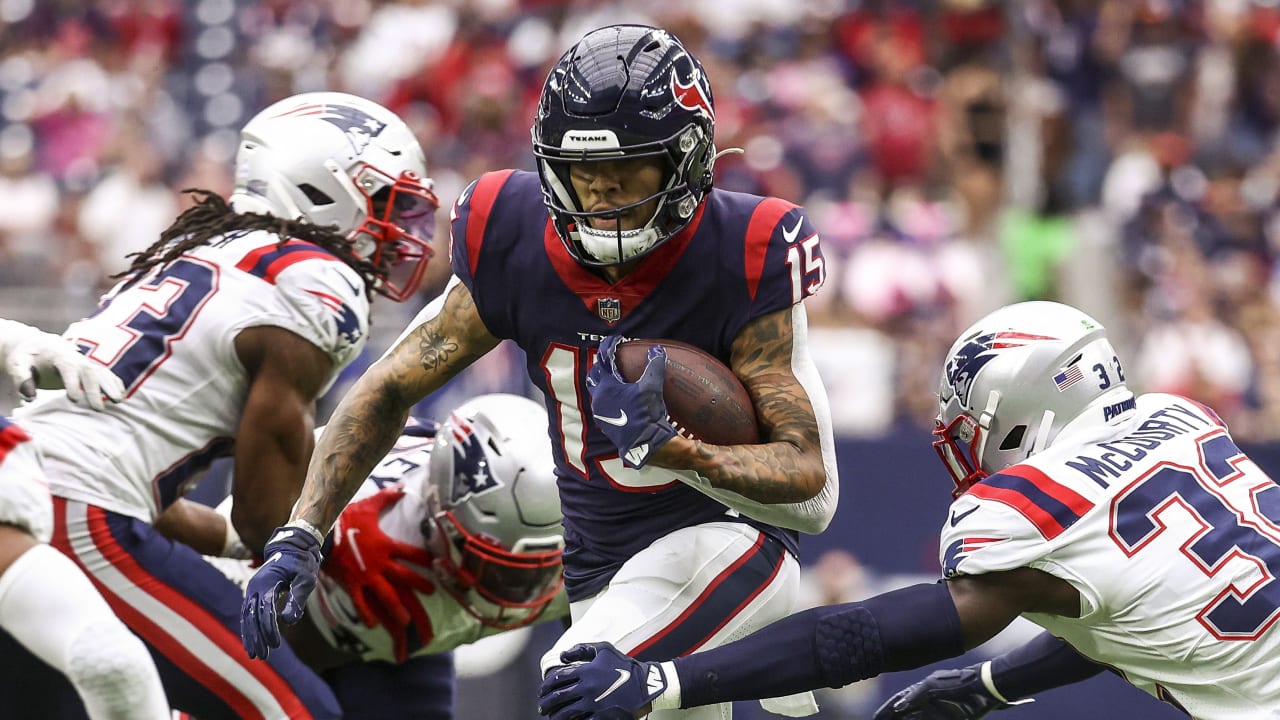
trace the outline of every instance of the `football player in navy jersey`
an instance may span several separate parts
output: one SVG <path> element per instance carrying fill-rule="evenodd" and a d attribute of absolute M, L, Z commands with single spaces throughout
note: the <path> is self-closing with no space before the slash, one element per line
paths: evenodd
<path fill-rule="evenodd" d="M 538 172 L 506 170 L 485 174 L 466 188 L 451 211 L 453 277 L 442 294 L 420 313 L 393 347 L 352 386 L 318 441 L 293 518 L 265 549 L 270 558 L 247 586 L 242 637 L 251 656 L 265 657 L 279 642 L 278 620 L 297 621 L 316 579 L 321 539 L 370 470 L 391 447 L 411 407 L 506 338 L 525 350 L 530 378 L 542 391 L 550 419 L 566 541 L 563 562 L 573 624 L 543 661 L 548 669 L 574 643 L 606 639 L 640 657 L 665 658 L 713 647 L 789 614 L 798 593 L 797 534 L 822 532 L 833 515 L 839 491 L 826 397 L 807 349 L 804 299 L 821 288 L 826 273 L 818 236 L 802 209 L 787 201 L 714 189 L 714 105 L 709 81 L 700 64 L 674 36 L 653 26 L 621 25 L 592 30 L 562 56 L 545 81 L 532 132 Z M 762 436 L 758 445 L 718 446 L 678 435 L 668 421 L 662 396 L 663 350 L 654 346 L 643 379 L 627 384 L 616 371 L 614 353 L 620 338 L 669 338 L 702 347 L 732 368 L 752 395 Z M 770 704 L 796 715 L 814 711 L 811 697 L 805 695 Z M 725 717 L 728 706 L 682 716 Z"/>
<path fill-rule="evenodd" d="M 572 647 L 542 685 L 540 711 L 554 720 L 618 720 L 642 716 L 651 708 L 690 707 L 819 687 L 837 687 L 884 672 L 916 668 L 959 654 L 988 640 L 1021 614 L 1047 630 L 1023 646 L 973 666 L 935 672 L 886 701 L 874 720 L 973 720 L 1048 689 L 1086 679 L 1110 667 L 1135 686 L 1200 720 L 1275 718 L 1280 707 L 1280 625 L 1280 489 L 1236 444 L 1214 411 L 1188 398 L 1162 393 L 1134 394 L 1103 326 L 1069 305 L 1039 301 L 1001 307 L 963 332 L 949 351 L 939 386 L 934 446 L 955 483 L 951 513 L 942 526 L 939 551 L 945 581 L 915 585 L 860 601 L 806 610 L 734 643 L 666 662 L 639 661 L 602 642 Z"/>
<path fill-rule="evenodd" d="M 155 527 L 215 458 L 233 455 L 237 474 L 232 488 L 234 528 L 248 548 L 260 552 L 275 527 L 287 519 L 300 487 L 313 442 L 315 402 L 364 348 L 373 293 L 400 300 L 411 296 L 422 276 L 437 206 L 420 144 L 404 122 L 379 104 L 345 93 L 317 92 L 291 96 L 263 109 L 243 127 L 236 157 L 235 185 L 229 199 L 203 190 L 152 246 L 133 256 L 133 263 L 91 316 L 73 323 L 63 334 L 90 360 L 109 369 L 124 385 L 123 399 L 93 412 L 59 395 L 38 399 L 14 412 L 40 451 L 53 500 L 53 544 L 87 572 L 114 611 L 151 649 L 172 706 L 205 720 L 220 718 L 339 717 L 340 710 L 332 692 L 290 652 L 282 652 L 268 664 L 251 662 L 238 642 L 241 590 L 204 560 L 196 548 L 172 542 Z M 34 660 L 0 648 L 0 684 L 19 683 L 16 665 L 31 666 Z M 54 696 L 34 691 L 22 708 L 28 717 L 64 717 L 60 712 L 35 705 Z M 217 536 L 210 551 L 222 550 L 225 536 Z"/>

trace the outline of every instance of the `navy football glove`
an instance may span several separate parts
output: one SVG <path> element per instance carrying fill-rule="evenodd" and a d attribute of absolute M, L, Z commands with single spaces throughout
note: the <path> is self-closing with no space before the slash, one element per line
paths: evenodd
<path fill-rule="evenodd" d="M 924 679 L 906 688 L 893 696 L 880 707 L 873 716 L 873 720 L 977 720 L 992 711 L 1008 708 L 1010 704 L 995 698 L 981 679 L 981 664 L 963 668 L 935 671 Z"/>
<path fill-rule="evenodd" d="M 571 664 L 554 668 L 545 678 L 540 689 L 539 713 L 556 720 L 632 720 L 668 687 L 665 675 L 658 663 L 638 661 L 623 654 L 607 642 L 577 644 L 561 654 L 561 661 Z"/>
<path fill-rule="evenodd" d="M 617 370 L 615 352 L 621 337 L 613 334 L 602 341 L 595 362 L 588 372 L 586 380 L 591 402 L 591 410 L 597 426 L 616 447 L 625 465 L 632 468 L 643 467 L 649 457 L 677 433 L 667 418 L 667 408 L 662 394 L 666 362 L 666 351 L 661 345 L 654 345 L 648 350 L 646 368 L 637 382 L 627 383 Z"/>
<path fill-rule="evenodd" d="M 321 542 L 311 530 L 292 524 L 286 524 L 278 529 L 264 548 L 264 563 L 248 581 L 242 608 L 241 639 L 250 658 L 266 659 L 272 649 L 278 647 L 281 641 L 277 617 L 277 604 L 281 595 L 288 597 L 279 619 L 291 625 L 302 617 L 306 601 L 316 584 L 321 560 Z"/>

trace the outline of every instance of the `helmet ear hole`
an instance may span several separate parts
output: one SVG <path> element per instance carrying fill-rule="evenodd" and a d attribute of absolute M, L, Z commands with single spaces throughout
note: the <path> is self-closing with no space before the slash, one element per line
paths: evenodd
<path fill-rule="evenodd" d="M 1011 430 L 1004 438 L 999 447 L 1003 451 L 1011 450 L 1021 447 L 1027 427 L 1026 425 L 1018 425 Z"/>
<path fill-rule="evenodd" d="M 305 196 L 316 206 L 334 204 L 334 199 L 313 185 L 304 183 L 298 186 Z"/>

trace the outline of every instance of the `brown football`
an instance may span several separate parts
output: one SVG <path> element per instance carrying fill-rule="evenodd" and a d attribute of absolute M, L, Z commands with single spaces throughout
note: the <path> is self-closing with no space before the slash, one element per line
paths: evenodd
<path fill-rule="evenodd" d="M 708 352 L 687 343 L 665 339 L 637 339 L 620 343 L 616 350 L 616 365 L 623 378 L 634 383 L 646 369 L 648 348 L 655 344 L 664 346 L 666 353 L 666 366 L 663 393 L 671 423 L 683 435 L 719 445 L 750 444 L 759 442 L 759 433 L 754 408 L 747 390 L 731 369 Z"/>

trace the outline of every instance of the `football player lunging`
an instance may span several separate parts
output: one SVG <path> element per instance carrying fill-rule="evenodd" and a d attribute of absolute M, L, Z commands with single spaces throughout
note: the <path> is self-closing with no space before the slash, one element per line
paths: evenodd
<path fill-rule="evenodd" d="M 64 334 L 123 381 L 125 399 L 97 414 L 57 397 L 21 408 L 17 415 L 38 443 L 54 499 L 55 544 L 90 574 L 116 613 L 147 643 L 156 657 L 172 705 L 204 720 L 231 718 L 338 717 L 334 694 L 288 651 L 272 658 L 271 665 L 249 662 L 238 641 L 241 591 L 190 547 L 173 543 L 151 526 L 159 515 L 190 489 L 202 469 L 216 457 L 234 453 L 233 524 L 247 547 L 260 551 L 273 528 L 288 519 L 310 456 L 315 401 L 364 347 L 372 292 L 403 301 L 413 293 L 423 273 L 436 205 L 420 144 L 400 118 L 373 102 L 341 93 L 307 93 L 282 100 L 259 113 L 245 126 L 236 158 L 235 188 L 228 202 L 210 192 L 196 192 L 197 202 L 141 254 L 93 315 L 71 325 Z M 221 535 L 208 541 L 214 554 L 225 545 Z"/>
<path fill-rule="evenodd" d="M 170 710 L 155 666 L 143 643 L 123 625 L 75 563 L 48 545 L 53 529 L 51 499 L 35 446 L 25 431 L 0 416 L 0 627 L 52 668 L 64 674 L 79 695 L 91 720 L 168 719 Z M 124 394 L 123 384 L 108 369 L 89 360 L 65 339 L 13 321 L 0 319 L 0 363 L 25 399 L 34 399 L 38 379 L 44 386 L 65 385 L 68 398 L 101 409 L 104 397 L 117 402 Z"/>
<path fill-rule="evenodd" d="M 392 450 L 374 469 L 337 520 L 304 618 L 286 632 L 289 648 L 330 683 L 348 717 L 452 719 L 454 675 L 451 650 L 485 637 L 569 614 L 561 580 L 562 528 L 545 410 L 535 401 L 514 395 L 494 394 L 475 397 L 453 411 L 439 427 L 410 421 Z M 240 583 L 246 582 L 253 570 L 248 562 L 217 559 L 212 561 Z M 205 509 L 204 518 L 223 523 L 221 516 Z"/>
<path fill-rule="evenodd" d="M 1135 396 L 1101 324 L 1074 308 L 1051 302 L 1027 302 L 999 309 L 966 330 L 951 348 L 941 379 L 934 445 L 955 481 L 954 502 L 940 538 L 944 582 L 918 585 L 857 602 L 804 611 L 738 642 L 667 663 L 639 662 L 602 643 L 571 648 L 561 659 L 570 664 L 545 679 L 539 710 L 557 720 L 636 717 L 648 707 L 687 707 L 826 686 L 837 687 L 884 672 L 910 669 L 960 654 L 992 637 L 1021 613 L 1048 631 L 1012 652 L 968 668 L 937 672 L 889 700 L 874 716 L 879 720 L 973 719 L 1024 697 L 1113 668 L 1132 684 L 1202 720 L 1274 719 L 1280 706 L 1280 627 L 1280 488 L 1238 448 L 1214 411 L 1188 398 L 1156 393 Z M 620 671 L 651 680 L 608 690 Z"/>
<path fill-rule="evenodd" d="M 838 490 L 826 397 L 808 353 L 803 299 L 821 287 L 825 271 L 817 234 L 800 208 L 783 200 L 712 189 L 714 112 L 710 84 L 700 64 L 674 36 L 653 27 L 625 25 L 590 31 L 559 60 L 546 79 L 532 132 L 539 172 L 507 170 L 485 174 L 465 189 L 452 211 L 452 268 L 455 275 L 443 294 L 424 309 L 394 347 L 353 385 L 320 438 L 293 518 L 266 549 L 281 559 L 263 566 L 247 587 L 243 641 L 252 656 L 265 657 L 279 641 L 277 610 L 286 622 L 297 620 L 314 581 L 323 532 L 395 440 L 411 406 L 508 337 L 525 350 L 530 378 L 544 393 L 555 453 L 565 535 L 564 571 L 573 624 L 544 662 L 558 665 L 560 651 L 582 641 L 609 640 L 642 657 L 662 659 L 718 645 L 789 614 L 798 593 L 797 532 L 820 533 L 834 513 Z M 626 384 L 614 369 L 614 349 L 621 337 L 667 337 L 700 346 L 729 365 L 751 391 L 763 438 L 758 445 L 716 446 L 677 435 L 668 421 L 661 392 L 664 358 L 658 348 L 642 381 Z M 792 698 L 787 712 L 812 712 L 811 698 Z M 695 713 L 719 718 L 728 707 Z"/>

